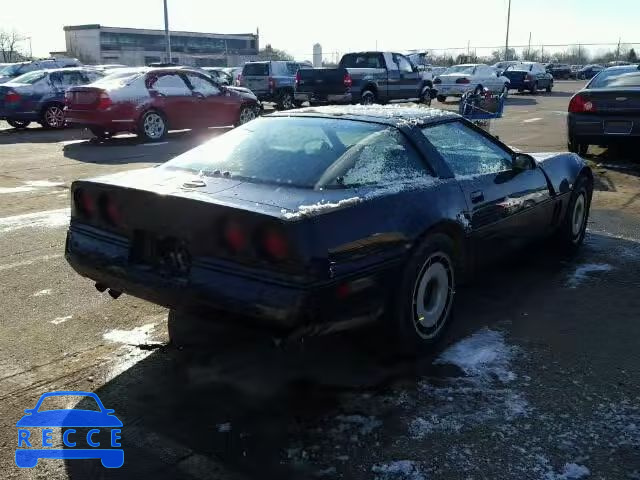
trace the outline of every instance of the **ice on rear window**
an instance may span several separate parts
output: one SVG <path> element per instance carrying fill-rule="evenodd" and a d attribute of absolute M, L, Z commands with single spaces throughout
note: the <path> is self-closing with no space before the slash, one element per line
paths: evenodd
<path fill-rule="evenodd" d="M 185 169 L 207 176 L 220 176 L 257 182 L 316 189 L 339 188 L 386 183 L 394 179 L 419 176 L 428 174 L 417 153 L 396 128 L 378 124 L 344 119 L 301 117 L 267 117 L 255 120 L 218 137 L 168 162 L 163 168 Z"/>

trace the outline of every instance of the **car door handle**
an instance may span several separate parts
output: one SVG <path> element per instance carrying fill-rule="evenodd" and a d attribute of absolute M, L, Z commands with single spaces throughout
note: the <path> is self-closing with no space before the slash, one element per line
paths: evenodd
<path fill-rule="evenodd" d="M 484 200 L 484 195 L 482 191 L 475 191 L 470 194 L 471 202 L 475 204 L 476 203 L 478 203 Z"/>

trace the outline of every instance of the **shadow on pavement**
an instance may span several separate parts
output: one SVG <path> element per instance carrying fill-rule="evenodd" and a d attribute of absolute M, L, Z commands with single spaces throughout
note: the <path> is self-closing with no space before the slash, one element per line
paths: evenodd
<path fill-rule="evenodd" d="M 516 95 L 511 95 L 506 99 L 505 106 L 516 105 L 522 106 L 531 105 L 537 105 L 537 100 L 533 97 L 527 96 L 524 94 L 520 94 Z"/>
<path fill-rule="evenodd" d="M 0 130 L 0 144 L 40 143 L 54 143 L 68 141 L 89 139 L 93 136 L 88 130 L 84 129 L 65 128 L 63 129 L 46 129 L 38 126 L 24 129 L 19 129 L 9 128 Z"/>
<path fill-rule="evenodd" d="M 66 461 L 69 479 L 102 478 L 135 478 L 152 474 L 156 479 L 191 478 L 249 478 L 272 479 L 313 478 L 313 472 L 287 458 L 287 449 L 297 440 L 303 439 L 310 428 L 321 429 L 324 420 L 344 413 L 343 397 L 355 393 L 379 396 L 389 392 L 392 385 L 404 384 L 415 385 L 417 377 L 453 376 L 431 362 L 445 347 L 485 326 L 500 328 L 523 319 L 522 305 L 539 294 L 540 289 L 551 288 L 548 280 L 561 277 L 566 262 L 546 246 L 534 245 L 490 272 L 485 272 L 474 285 L 459 290 L 454 321 L 441 342 L 419 362 L 390 361 L 384 351 L 384 344 L 369 331 L 316 338 L 295 347 L 279 348 L 267 339 L 248 332 L 222 332 L 206 352 L 183 364 L 188 352 L 162 347 L 96 391 L 107 408 L 113 408 L 124 425 L 121 433 L 126 463 L 118 470 L 103 469 L 98 461 Z"/>
<path fill-rule="evenodd" d="M 199 131 L 180 131 L 170 132 L 164 141 L 144 143 L 135 135 L 121 135 L 99 142 L 94 139 L 88 139 L 80 142 L 68 144 L 63 147 L 64 157 L 88 163 L 109 164 L 122 164 L 140 162 L 147 163 L 151 162 L 160 163 L 167 161 L 176 156 L 189 150 L 226 131 L 226 129 L 211 129 Z"/>

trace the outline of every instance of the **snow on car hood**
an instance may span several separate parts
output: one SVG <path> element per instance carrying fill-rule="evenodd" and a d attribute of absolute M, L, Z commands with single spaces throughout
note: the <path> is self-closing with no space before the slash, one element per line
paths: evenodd
<path fill-rule="evenodd" d="M 229 91 L 234 92 L 242 96 L 256 99 L 255 95 L 250 89 L 242 87 L 230 86 L 228 86 L 225 88 Z"/>

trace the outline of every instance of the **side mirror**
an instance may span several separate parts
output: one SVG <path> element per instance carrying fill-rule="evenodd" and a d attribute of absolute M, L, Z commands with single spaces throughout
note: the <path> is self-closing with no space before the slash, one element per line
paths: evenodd
<path fill-rule="evenodd" d="M 529 155 L 522 153 L 515 153 L 513 157 L 512 166 L 513 164 L 513 170 L 517 171 L 532 170 L 536 168 L 536 164 L 534 159 Z"/>

